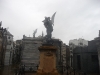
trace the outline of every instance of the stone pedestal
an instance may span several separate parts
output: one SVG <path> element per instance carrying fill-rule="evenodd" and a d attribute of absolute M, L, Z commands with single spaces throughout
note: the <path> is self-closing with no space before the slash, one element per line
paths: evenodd
<path fill-rule="evenodd" d="M 56 68 L 56 52 L 57 48 L 55 46 L 51 45 L 44 45 L 39 47 L 40 55 L 40 59 L 39 66 L 37 71 L 37 75 L 58 75 L 58 72 Z"/>

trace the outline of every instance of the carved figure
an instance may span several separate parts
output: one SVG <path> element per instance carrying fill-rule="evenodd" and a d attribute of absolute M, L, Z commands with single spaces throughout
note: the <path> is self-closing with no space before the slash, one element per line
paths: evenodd
<path fill-rule="evenodd" d="M 55 12 L 51 18 L 50 20 L 50 17 L 45 17 L 45 20 L 41 21 L 43 22 L 46 29 L 47 34 L 46 37 L 47 40 L 50 40 L 52 36 L 53 27 L 54 23 L 54 19 L 56 12 Z"/>

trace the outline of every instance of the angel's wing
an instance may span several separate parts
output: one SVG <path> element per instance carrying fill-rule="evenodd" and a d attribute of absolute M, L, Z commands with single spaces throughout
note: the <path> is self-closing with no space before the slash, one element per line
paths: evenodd
<path fill-rule="evenodd" d="M 52 15 L 51 20 L 51 21 L 54 26 L 54 19 L 56 12 Z"/>

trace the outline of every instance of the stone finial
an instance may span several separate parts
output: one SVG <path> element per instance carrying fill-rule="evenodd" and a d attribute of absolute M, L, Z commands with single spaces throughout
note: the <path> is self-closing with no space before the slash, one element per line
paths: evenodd
<path fill-rule="evenodd" d="M 3 30 L 3 26 L 1 29 Z"/>
<path fill-rule="evenodd" d="M 25 37 L 25 35 L 23 35 L 23 40 Z"/>
<path fill-rule="evenodd" d="M 42 32 L 42 38 L 44 35 L 42 30 Z"/>
<path fill-rule="evenodd" d="M 2 20 L 0 23 L 0 28 L 2 24 Z"/>
<path fill-rule="evenodd" d="M 100 29 L 99 31 L 99 38 L 100 36 Z"/>

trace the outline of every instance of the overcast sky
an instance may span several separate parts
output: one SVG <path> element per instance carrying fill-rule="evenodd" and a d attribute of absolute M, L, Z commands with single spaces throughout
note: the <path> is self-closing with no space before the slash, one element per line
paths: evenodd
<path fill-rule="evenodd" d="M 42 34 L 42 30 L 46 36 L 46 30 L 44 26 L 42 21 L 43 21 L 45 16 L 50 17 L 52 16 L 54 12 L 57 12 L 55 16 L 55 21 L 52 34 L 53 37 L 61 39 L 64 43 L 68 44 L 69 40 L 81 38 L 88 40 L 92 40 L 96 37 L 98 37 L 98 35 L 100 28 L 100 0 L 0 0 L 0 21 L 2 21 L 2 25 L 5 29 L 6 28 L 10 27 L 9 28 L 8 30 L 14 35 L 14 40 L 21 39 L 22 39 L 23 35 L 29 36 L 29 34 L 32 38 L 33 31 L 36 29 L 38 29 L 36 36 L 38 36 Z"/>

